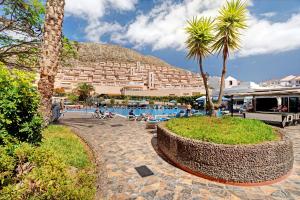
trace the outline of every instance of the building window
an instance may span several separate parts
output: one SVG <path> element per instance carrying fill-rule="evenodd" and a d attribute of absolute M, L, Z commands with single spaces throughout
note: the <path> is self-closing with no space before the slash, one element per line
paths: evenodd
<path fill-rule="evenodd" d="M 229 83 L 230 87 L 231 86 L 233 85 L 233 81 L 230 80 Z"/>

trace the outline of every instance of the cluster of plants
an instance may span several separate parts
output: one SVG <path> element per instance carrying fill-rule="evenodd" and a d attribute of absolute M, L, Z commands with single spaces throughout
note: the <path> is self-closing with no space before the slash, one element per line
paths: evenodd
<path fill-rule="evenodd" d="M 258 120 L 249 119 L 245 119 L 237 117 L 225 117 L 221 118 L 211 117 L 206 117 L 202 116 L 200 117 L 180 118 L 172 119 L 167 122 L 166 126 L 168 129 L 181 136 L 193 139 L 210 142 L 221 144 L 255 144 L 260 143 L 266 141 L 271 141 L 279 139 L 279 137 L 275 129 L 268 125 Z"/>
<path fill-rule="evenodd" d="M 40 99 L 36 88 L 32 84 L 34 81 L 34 74 L 14 69 L 15 70 L 10 70 L 2 64 L 0 62 L 0 145 L 3 144 L 3 140 L 7 137 L 11 137 L 15 138 L 20 141 L 25 142 L 32 143 L 36 143 L 40 142 L 42 138 L 41 134 L 43 121 L 38 112 L 38 110 Z"/>
<path fill-rule="evenodd" d="M 175 101 L 178 103 L 185 103 L 185 104 L 194 102 L 195 100 L 196 99 L 204 95 L 198 94 L 200 95 L 190 96 L 136 96 L 118 95 L 103 95 L 102 97 L 106 99 L 110 99 L 112 98 L 122 100 L 123 100 L 125 104 L 127 102 L 130 100 L 135 100 L 140 101 L 145 100 L 153 102 L 153 101 L 166 102 Z"/>
<path fill-rule="evenodd" d="M 93 199 L 95 191 L 94 182 L 93 167 L 83 146 L 78 139 L 69 129 L 53 126 L 48 127 L 42 134 L 43 125 L 43 121 L 38 112 L 40 98 L 36 88 L 33 84 L 34 80 L 34 75 L 30 73 L 19 70 L 10 70 L 2 64 L 0 64 L 0 199 Z"/>
<path fill-rule="evenodd" d="M 187 56 L 189 58 L 195 59 L 199 65 L 200 73 L 202 77 L 207 97 L 207 106 L 211 113 L 214 109 L 219 107 L 222 103 L 222 98 L 224 94 L 225 82 L 225 78 L 227 71 L 227 63 L 230 53 L 241 48 L 240 40 L 241 42 L 241 31 L 247 28 L 247 1 L 237 0 L 232 0 L 226 2 L 219 10 L 217 18 L 205 17 L 199 18 L 195 17 L 191 20 L 189 20 L 186 29 L 187 36 L 186 45 L 188 51 Z M 222 69 L 218 99 L 216 103 L 211 100 L 211 92 L 208 84 L 209 74 L 204 69 L 203 62 L 205 58 L 214 54 L 222 55 Z"/>
<path fill-rule="evenodd" d="M 0 147 L 0 199 L 88 199 L 93 199 L 95 194 L 95 188 L 94 184 L 95 180 L 93 164 L 89 161 L 89 157 L 79 139 L 67 128 L 59 126 L 49 126 L 43 133 L 44 138 L 42 143 L 38 146 L 23 142 L 19 142 L 13 139 L 6 139 Z"/>

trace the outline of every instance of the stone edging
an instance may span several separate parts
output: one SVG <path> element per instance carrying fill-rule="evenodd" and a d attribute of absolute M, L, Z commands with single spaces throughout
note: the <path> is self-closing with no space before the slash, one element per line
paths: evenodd
<path fill-rule="evenodd" d="M 291 172 L 293 165 L 294 158 L 293 155 L 293 142 L 284 135 L 280 141 L 265 142 L 260 144 L 248 145 L 225 145 L 199 141 L 181 137 L 173 133 L 165 128 L 165 123 L 160 123 L 157 128 L 157 136 L 158 146 L 161 152 L 173 162 L 178 167 L 193 174 L 212 180 L 224 183 L 239 185 L 261 185 L 276 182 L 280 180 Z"/>
<path fill-rule="evenodd" d="M 69 127 L 84 144 L 88 147 L 90 152 L 92 155 L 92 159 L 94 163 L 95 164 L 97 177 L 96 178 L 96 190 L 95 199 L 102 199 L 106 196 L 106 192 L 103 186 L 107 185 L 106 184 L 106 182 L 105 182 L 107 178 L 106 179 L 107 174 L 104 171 L 103 164 L 104 162 L 100 159 L 99 158 L 97 159 L 96 153 L 92 145 L 83 137 L 81 135 L 78 127 L 71 127 L 69 124 L 61 122 L 60 124 Z"/>

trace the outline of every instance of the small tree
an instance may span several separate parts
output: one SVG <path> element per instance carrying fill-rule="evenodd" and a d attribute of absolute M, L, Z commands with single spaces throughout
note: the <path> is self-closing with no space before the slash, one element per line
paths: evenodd
<path fill-rule="evenodd" d="M 34 82 L 34 75 L 24 71 L 16 70 L 9 71 L 4 65 L 0 63 L 0 145 L 3 141 L 2 140 L 8 135 L 12 136 L 18 139 L 18 140 L 32 143 L 36 143 L 41 141 L 42 137 L 41 133 L 42 127 L 42 119 L 39 114 L 38 110 L 40 99 L 37 90 L 38 89 L 31 84 Z"/>
<path fill-rule="evenodd" d="M 67 96 L 67 99 L 70 100 L 72 104 L 77 104 L 79 100 L 79 96 L 73 93 L 69 93 Z"/>
<path fill-rule="evenodd" d="M 199 65 L 200 71 L 203 81 L 208 101 L 208 105 L 210 110 L 213 109 L 213 103 L 211 99 L 210 91 L 208 87 L 208 76 L 203 67 L 203 62 L 204 58 L 211 54 L 211 45 L 213 41 L 213 20 L 210 18 L 205 18 L 203 17 L 199 19 L 195 18 L 193 20 L 189 21 L 188 22 L 189 25 L 186 29 L 188 36 L 186 43 L 188 51 L 187 57 L 196 59 Z"/>
<path fill-rule="evenodd" d="M 94 90 L 94 88 L 91 84 L 85 83 L 81 83 L 81 85 L 80 83 L 76 89 L 77 92 L 79 96 L 79 100 L 82 101 L 86 101 L 87 98 L 91 96 L 91 94 Z"/>
<path fill-rule="evenodd" d="M 116 99 L 112 98 L 110 100 L 110 104 L 112 107 L 115 103 L 115 100 Z"/>
<path fill-rule="evenodd" d="M 222 102 L 222 98 L 224 94 L 225 81 L 225 77 L 227 70 L 227 61 L 229 56 L 229 52 L 236 50 L 240 48 L 240 30 L 247 28 L 246 22 L 247 4 L 243 3 L 239 0 L 233 0 L 226 3 L 220 10 L 215 24 L 211 18 L 205 18 L 203 17 L 199 19 L 195 18 L 188 22 L 188 26 L 186 29 L 188 36 L 186 43 L 188 51 L 187 57 L 197 59 L 206 92 L 207 109 L 211 111 L 219 107 Z M 217 102 L 214 104 L 211 99 L 210 90 L 208 83 L 208 74 L 204 71 L 203 66 L 203 59 L 213 53 L 212 52 L 222 53 L 223 59 L 223 63 L 219 94 Z M 215 31 L 216 35 L 212 32 Z"/>
<path fill-rule="evenodd" d="M 227 61 L 229 56 L 229 52 L 237 50 L 240 48 L 240 39 L 241 33 L 239 32 L 247 27 L 246 20 L 247 8 L 247 4 L 242 2 L 239 0 L 233 0 L 228 2 L 223 6 L 219 12 L 220 14 L 216 20 L 216 39 L 213 45 L 213 50 L 218 52 L 220 54 L 222 53 L 223 62 L 222 71 L 219 94 L 216 106 L 217 108 L 222 102 L 222 98 L 224 94 L 225 80 L 227 69 Z"/>
<path fill-rule="evenodd" d="M 65 96 L 66 92 L 65 94 L 65 89 L 63 88 L 55 88 L 54 91 L 54 96 L 62 97 Z"/>

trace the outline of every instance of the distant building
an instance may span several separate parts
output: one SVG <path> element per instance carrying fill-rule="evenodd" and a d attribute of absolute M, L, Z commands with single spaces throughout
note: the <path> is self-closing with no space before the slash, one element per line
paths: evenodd
<path fill-rule="evenodd" d="M 228 76 L 225 80 L 225 88 L 231 88 L 239 85 L 240 82 L 238 80 L 231 76 Z"/>
<path fill-rule="evenodd" d="M 257 84 L 254 82 L 240 82 L 240 84 L 239 85 L 228 88 L 225 88 L 225 92 L 224 93 L 225 95 L 229 95 L 239 93 L 243 93 L 254 92 L 256 90 L 262 89 L 266 89 L 266 87 L 263 87 L 258 84 Z"/>
<path fill-rule="evenodd" d="M 60 67 L 55 78 L 55 88 L 63 88 L 67 92 L 71 92 L 81 83 L 88 83 L 94 86 L 96 94 L 105 94 L 145 96 L 191 96 L 197 94 L 204 94 L 205 92 L 202 79 L 199 74 L 188 71 L 180 68 L 174 67 L 163 61 L 152 56 L 145 56 L 135 51 L 115 45 L 88 43 L 79 43 L 78 54 L 77 59 L 71 59 L 70 62 L 71 67 Z"/>
<path fill-rule="evenodd" d="M 259 84 L 262 85 L 260 86 L 274 88 L 291 87 L 300 87 L 300 76 L 290 75 L 285 77 L 284 77 L 281 79 L 277 79 L 265 81 Z"/>
<path fill-rule="evenodd" d="M 293 75 L 290 75 L 285 77 L 281 79 L 280 78 L 280 82 L 279 80 L 281 86 L 288 87 L 292 87 L 294 84 L 294 79 L 297 77 Z"/>

